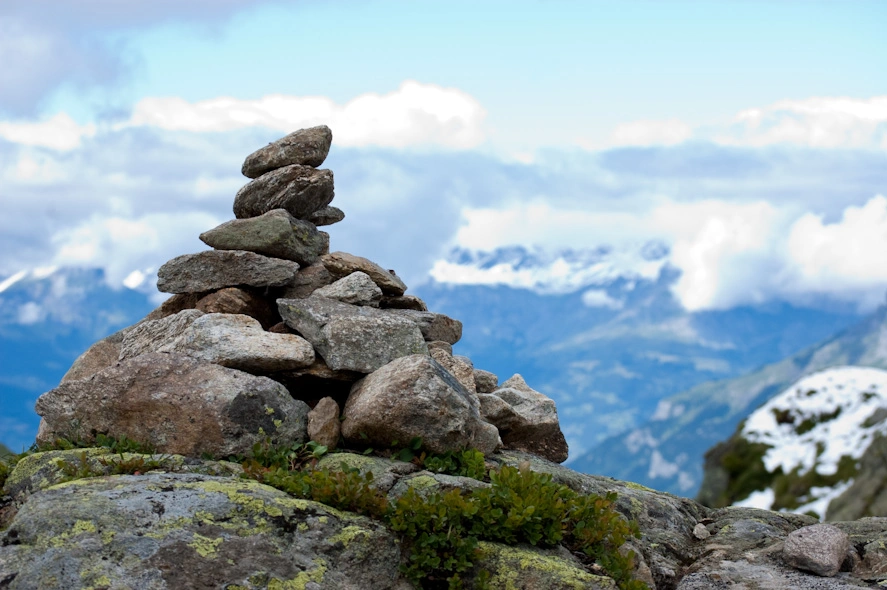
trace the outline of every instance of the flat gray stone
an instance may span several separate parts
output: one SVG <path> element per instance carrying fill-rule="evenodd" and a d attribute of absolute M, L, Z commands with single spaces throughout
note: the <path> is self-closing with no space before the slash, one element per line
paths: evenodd
<path fill-rule="evenodd" d="M 400 357 L 415 354 L 428 355 L 428 350 L 417 325 L 413 322 L 370 307 L 352 305 L 323 297 L 313 295 L 304 299 L 278 299 L 278 309 L 285 322 L 310 342 L 329 368 L 335 371 L 345 370 L 369 373 Z"/>
<path fill-rule="evenodd" d="M 341 221 L 345 218 L 345 213 L 339 208 L 332 206 L 327 206 L 311 214 L 307 220 L 316 225 L 317 226 L 325 226 L 332 225 Z"/>
<path fill-rule="evenodd" d="M 169 352 L 171 345 L 179 335 L 185 331 L 194 321 L 204 315 L 202 311 L 194 309 L 189 309 L 155 320 L 144 321 L 125 334 L 122 340 L 119 353 L 119 360 L 123 360 L 152 352 Z"/>
<path fill-rule="evenodd" d="M 379 307 L 379 303 L 382 297 L 382 291 L 368 275 L 360 271 L 355 272 L 315 291 L 316 295 L 360 306 Z"/>
<path fill-rule="evenodd" d="M 397 275 L 390 271 L 386 270 L 379 265 L 365 258 L 342 252 L 335 252 L 321 256 L 321 261 L 334 278 L 342 278 L 356 271 L 365 272 L 377 284 L 384 294 L 398 296 L 403 295 L 407 288 Z"/>
<path fill-rule="evenodd" d="M 341 432 L 346 441 L 375 446 L 389 447 L 406 444 L 415 437 L 420 437 L 425 448 L 431 452 L 438 453 L 474 448 L 486 454 L 491 452 L 500 444 L 497 429 L 483 420 L 468 393 L 454 377 L 436 361 L 425 355 L 412 355 L 396 359 L 354 384 L 345 406 Z"/>
<path fill-rule="evenodd" d="M 246 158 L 242 166 L 242 174 L 249 178 L 256 178 L 269 171 L 293 164 L 317 167 L 321 165 L 327 156 L 332 143 L 332 131 L 325 125 L 300 129 L 255 151 Z"/>
<path fill-rule="evenodd" d="M 283 444 L 306 442 L 308 405 L 293 399 L 282 385 L 265 377 L 259 377 L 175 353 L 148 353 L 124 360 L 96 374 L 88 380 L 69 381 L 45 393 L 36 402 L 36 412 L 45 419 L 37 438 L 38 443 L 48 443 L 58 438 L 91 441 L 98 432 L 119 438 L 123 436 L 144 444 L 153 445 L 158 452 L 200 457 L 204 452 L 217 457 L 250 453 L 253 445 L 271 435 Z"/>
<path fill-rule="evenodd" d="M 238 219 L 258 216 L 275 209 L 284 209 L 298 219 L 306 219 L 315 212 L 327 206 L 334 198 L 333 173 L 329 170 L 318 170 L 309 166 L 289 165 L 269 172 L 255 179 L 240 189 L 235 197 L 233 211 Z"/>
<path fill-rule="evenodd" d="M 208 362 L 252 373 L 267 373 L 290 370 L 310 366 L 315 360 L 313 348 L 305 339 L 297 335 L 266 332 L 257 320 L 246 315 L 211 313 L 197 318 L 180 334 L 161 350 L 181 353 Z"/>
<path fill-rule="evenodd" d="M 231 220 L 203 233 L 199 237 L 205 243 L 216 250 L 237 250 L 248 251 L 278 259 L 293 260 L 304 266 L 314 263 L 329 245 L 313 223 L 297 219 L 284 209 L 275 209 L 256 217 Z"/>
<path fill-rule="evenodd" d="M 267 257 L 247 251 L 222 251 L 214 250 L 180 256 L 167 262 L 158 270 L 157 290 L 172 293 L 191 293 L 217 290 L 226 287 L 246 286 L 255 287 L 278 287 L 290 284 L 296 276 L 299 266 L 297 262 Z"/>

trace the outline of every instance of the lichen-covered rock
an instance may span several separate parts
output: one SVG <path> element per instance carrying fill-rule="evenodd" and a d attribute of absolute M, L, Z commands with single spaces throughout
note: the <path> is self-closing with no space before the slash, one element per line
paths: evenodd
<path fill-rule="evenodd" d="M 178 293 L 205 292 L 233 286 L 268 287 L 278 287 L 291 284 L 300 266 L 296 262 L 268 257 L 251 252 L 231 250 L 227 251 L 213 250 L 180 256 L 165 263 L 158 271 L 157 289 L 163 292 Z"/>
<path fill-rule="evenodd" d="M 240 189 L 235 196 L 233 211 L 236 217 L 240 219 L 258 216 L 275 209 L 284 209 L 298 219 L 307 219 L 315 212 L 327 206 L 334 199 L 334 188 L 333 173 L 329 170 L 319 170 L 308 166 L 290 165 L 263 174 Z"/>
<path fill-rule="evenodd" d="M 322 297 L 313 295 L 304 299 L 278 299 L 278 311 L 287 324 L 308 340 L 329 367 L 334 370 L 345 370 L 369 373 L 397 358 L 414 354 L 427 354 L 427 347 L 416 324 L 410 321 L 370 307 L 353 305 Z"/>
<path fill-rule="evenodd" d="M 255 217 L 231 220 L 203 233 L 199 237 L 205 243 L 216 250 L 235 250 L 248 251 L 275 258 L 295 261 L 304 267 L 317 261 L 320 255 L 325 253 L 328 243 L 320 234 L 313 223 L 295 218 L 284 209 L 275 209 Z"/>
<path fill-rule="evenodd" d="M 478 408 L 472 403 L 471 396 L 451 374 L 428 355 L 412 355 L 396 359 L 356 383 L 352 388 L 343 413 L 342 434 L 346 441 L 390 448 L 397 440 L 402 444 L 420 436 L 425 449 L 437 453 L 473 448 L 485 453 L 491 453 L 499 444 L 499 436 L 495 428 L 481 418 Z"/>
<path fill-rule="evenodd" d="M 611 578 L 601 575 L 594 575 L 585 570 L 568 551 L 550 550 L 520 546 L 509 546 L 498 543 L 480 542 L 478 559 L 472 572 L 475 576 L 482 568 L 491 573 L 490 586 L 495 589 L 520 590 L 616 590 L 616 583 Z"/>
<path fill-rule="evenodd" d="M 337 278 L 342 278 L 356 271 L 365 272 L 377 284 L 384 294 L 398 296 L 403 295 L 407 288 L 401 279 L 391 271 L 386 270 L 379 265 L 365 258 L 342 252 L 332 252 L 321 257 L 321 261 L 330 273 Z"/>
<path fill-rule="evenodd" d="M 142 454 L 130 452 L 116 453 L 106 447 L 47 451 L 30 454 L 19 461 L 9 476 L 4 488 L 5 492 L 20 502 L 30 495 L 60 483 L 77 478 L 78 474 L 82 477 L 86 470 L 94 475 L 111 475 L 115 469 L 128 465 L 137 470 L 140 464 L 144 466 L 143 472 L 154 470 L 174 472 L 200 473 L 217 476 L 238 476 L 244 471 L 239 464 L 226 461 L 206 460 L 174 454 Z"/>
<path fill-rule="evenodd" d="M 359 590 L 396 587 L 401 553 L 395 536 L 380 523 L 311 501 L 295 499 L 285 493 L 253 481 L 194 474 L 153 472 L 138 476 L 127 475 L 86 479 L 58 485 L 32 495 L 0 537 L 0 579 L 9 590 L 42 589 L 128 588 L 177 590 L 184 588 L 299 588 Z"/>
<path fill-rule="evenodd" d="M 365 272 L 356 271 L 314 292 L 316 295 L 355 305 L 374 307 L 379 307 L 379 303 L 382 297 L 382 291 Z"/>
<path fill-rule="evenodd" d="M 36 410 L 44 419 L 44 425 L 38 433 L 38 443 L 49 443 L 58 438 L 92 440 L 98 432 L 118 438 L 122 436 L 155 447 L 159 452 L 198 456 L 207 453 L 215 457 L 249 453 L 255 443 L 273 435 L 283 444 L 305 441 L 308 406 L 303 402 L 293 399 L 282 385 L 270 379 L 203 362 L 178 353 L 148 353 L 124 360 L 86 380 L 70 381 L 42 395 L 37 401 Z"/>
<path fill-rule="evenodd" d="M 419 471 L 419 467 L 412 463 L 379 457 L 346 452 L 324 455 L 317 463 L 316 468 L 333 471 L 356 470 L 362 474 L 372 473 L 373 477 L 371 486 L 379 491 L 388 492 L 402 477 Z"/>
<path fill-rule="evenodd" d="M 321 165 L 329 153 L 332 140 L 332 133 L 329 127 L 325 125 L 300 129 L 255 151 L 246 158 L 242 166 L 242 174 L 249 178 L 255 178 L 271 170 L 294 164 L 316 167 Z"/>

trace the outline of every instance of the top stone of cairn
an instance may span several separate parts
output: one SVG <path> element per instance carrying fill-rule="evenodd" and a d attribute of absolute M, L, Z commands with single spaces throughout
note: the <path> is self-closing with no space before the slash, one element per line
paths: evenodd
<path fill-rule="evenodd" d="M 242 170 L 243 175 L 249 178 L 256 178 L 269 171 L 294 164 L 316 167 L 321 165 L 328 154 L 332 139 L 332 131 L 325 125 L 298 130 L 256 151 L 248 156 L 243 163 Z"/>

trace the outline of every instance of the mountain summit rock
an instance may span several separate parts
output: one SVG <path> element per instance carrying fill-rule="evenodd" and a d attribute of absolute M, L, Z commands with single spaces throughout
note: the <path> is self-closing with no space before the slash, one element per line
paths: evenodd
<path fill-rule="evenodd" d="M 428 310 L 393 271 L 359 256 L 329 250 L 329 237 L 315 226 L 340 222 L 344 215 L 333 206 L 333 172 L 320 169 L 333 137 L 328 127 L 297 131 L 248 157 L 242 171 L 252 179 L 235 197 L 235 219 L 202 235 L 215 250 L 176 257 L 159 269 L 159 288 L 175 294 L 138 323 L 100 341 L 84 353 L 60 385 L 40 396 L 36 408 L 42 419 L 36 441 L 48 448 L 17 459 L 10 474 L 0 469 L 0 588 L 113 588 L 164 589 L 197 588 L 406 590 L 410 579 L 428 588 L 560 589 L 852 588 L 887 579 L 876 566 L 887 528 L 870 522 L 834 524 L 848 548 L 810 533 L 813 517 L 739 508 L 710 509 L 690 500 L 604 477 L 580 474 L 560 465 L 569 453 L 554 403 L 516 374 L 505 382 L 452 350 L 462 337 L 462 322 Z M 409 575 L 418 568 L 458 568 L 458 575 L 448 578 Z M 261 464 L 263 450 L 271 447 L 282 457 Z M 800 536 L 787 560 L 781 546 Z M 830 567 L 809 571 L 828 552 Z M 322 452 L 308 436 L 324 439 Z"/>

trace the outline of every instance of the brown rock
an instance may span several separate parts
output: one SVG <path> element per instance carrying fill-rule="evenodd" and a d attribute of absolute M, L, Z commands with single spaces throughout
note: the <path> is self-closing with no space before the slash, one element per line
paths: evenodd
<path fill-rule="evenodd" d="M 321 262 L 319 262 L 303 268 L 300 268 L 291 284 L 286 287 L 281 298 L 290 299 L 299 299 L 306 298 L 319 288 L 331 284 L 336 280 Z"/>
<path fill-rule="evenodd" d="M 478 393 L 491 393 L 498 388 L 498 376 L 491 372 L 474 368 L 474 375 L 476 387 Z"/>
<path fill-rule="evenodd" d="M 430 357 L 423 355 L 413 355 L 396 359 L 353 385 L 345 407 L 342 433 L 347 442 L 385 447 L 405 443 L 419 436 L 428 451 L 438 453 L 474 448 L 486 454 L 493 452 L 500 442 L 496 429 L 481 418 L 468 393 L 450 373 Z"/>
<path fill-rule="evenodd" d="M 289 165 L 295 164 L 316 167 L 321 165 L 327 156 L 331 145 L 332 133 L 328 126 L 322 125 L 296 131 L 250 154 L 245 160 L 242 166 L 242 174 L 249 178 L 256 178 L 269 171 Z"/>
<path fill-rule="evenodd" d="M 195 308 L 206 313 L 239 314 L 247 315 L 259 321 L 266 329 L 281 321 L 276 308 L 276 303 L 259 296 L 247 290 L 235 287 L 228 287 L 205 296 L 198 301 Z"/>
<path fill-rule="evenodd" d="M 384 309 L 409 309 L 419 311 L 428 311 L 427 306 L 423 300 L 414 295 L 404 295 L 400 296 L 383 296 L 379 306 Z"/>
<path fill-rule="evenodd" d="M 125 328 L 95 343 L 76 359 L 70 368 L 62 378 L 61 383 L 69 381 L 89 378 L 94 374 L 116 363 L 119 357 L 124 334 L 132 328 Z"/>
<path fill-rule="evenodd" d="M 167 299 L 157 308 L 149 313 L 142 321 L 160 319 L 175 314 L 186 309 L 194 309 L 199 300 L 208 294 L 207 292 L 198 292 L 196 293 L 186 293 L 174 294 Z"/>
<path fill-rule="evenodd" d="M 45 422 L 38 435 L 38 443 L 47 443 L 59 438 L 92 440 L 98 432 L 155 446 L 158 452 L 198 456 L 204 453 L 217 456 L 248 453 L 255 443 L 271 435 L 284 444 L 299 443 L 306 441 L 307 405 L 292 398 L 283 386 L 269 379 L 206 363 L 178 354 L 148 353 L 116 364 L 86 380 L 70 381 L 42 395 L 37 401 L 36 410 Z"/>
<path fill-rule="evenodd" d="M 330 273 L 337 279 L 344 277 L 356 271 L 364 272 L 377 284 L 384 294 L 398 296 L 403 295 L 407 288 L 405 284 L 391 271 L 386 270 L 379 265 L 365 258 L 342 252 L 334 252 L 321 257 L 321 261 Z"/>
<path fill-rule="evenodd" d="M 313 441 L 332 450 L 337 446 L 341 432 L 340 407 L 332 397 L 325 397 L 320 400 L 308 414 L 308 438 Z"/>
<path fill-rule="evenodd" d="M 783 557 L 790 566 L 817 574 L 821 576 L 832 577 L 838 573 L 850 547 L 849 535 L 832 525 L 823 523 L 800 528 L 790 533 L 784 542 Z"/>
<path fill-rule="evenodd" d="M 306 219 L 318 210 L 327 206 L 334 198 L 333 173 L 329 170 L 318 170 L 309 166 L 289 165 L 266 173 L 241 188 L 235 196 L 233 211 L 238 219 L 258 216 L 274 209 L 284 209 L 298 219 Z"/>
<path fill-rule="evenodd" d="M 471 364 L 465 361 L 463 357 L 455 357 L 444 350 L 440 348 L 429 349 L 430 356 L 443 366 L 452 375 L 456 378 L 459 382 L 470 394 L 475 395 L 477 393 L 475 384 L 473 368 Z"/>
<path fill-rule="evenodd" d="M 428 341 L 427 344 L 429 352 L 435 349 L 443 350 L 445 352 L 450 355 L 454 354 L 452 345 L 448 342 L 440 341 Z"/>
<path fill-rule="evenodd" d="M 232 286 L 277 287 L 291 284 L 300 266 L 293 261 L 271 258 L 245 251 L 206 251 L 198 253 L 180 256 L 168 261 L 159 269 L 157 287 L 159 291 L 177 293 L 190 293 L 210 291 Z"/>

